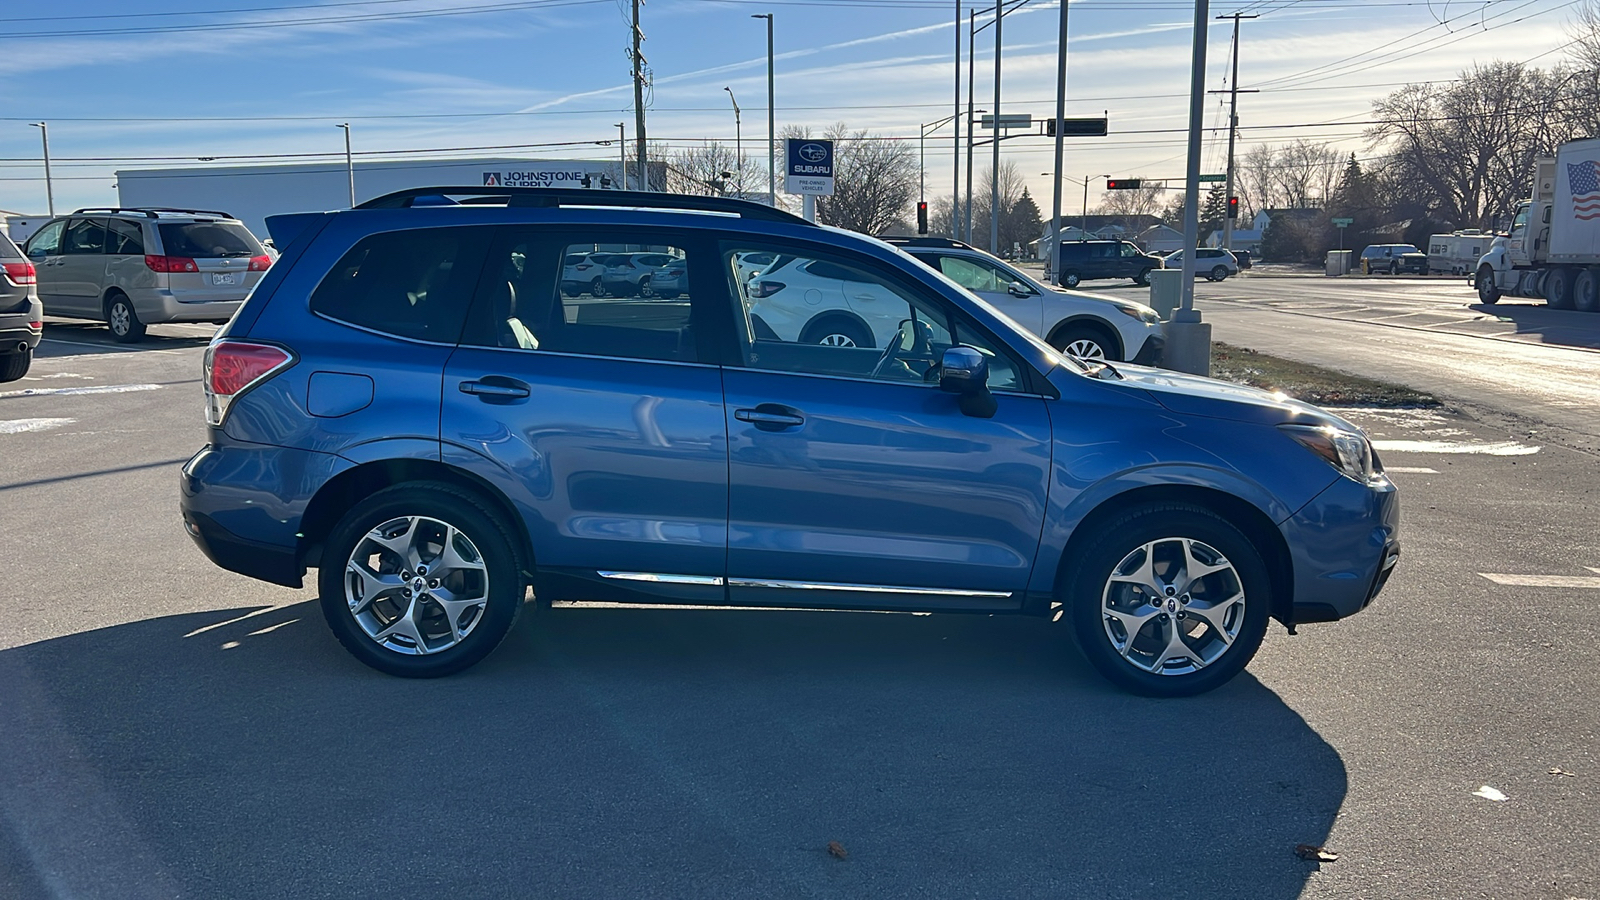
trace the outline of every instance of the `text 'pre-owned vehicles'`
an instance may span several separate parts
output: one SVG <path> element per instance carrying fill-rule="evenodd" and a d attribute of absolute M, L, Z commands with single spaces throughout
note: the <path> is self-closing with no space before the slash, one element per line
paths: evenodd
<path fill-rule="evenodd" d="M 1147 254 L 1131 242 L 1115 240 L 1086 240 L 1082 241 L 1063 241 L 1059 243 L 1056 270 L 1059 274 L 1059 283 L 1072 289 L 1084 280 L 1128 278 L 1141 285 L 1149 284 L 1149 272 L 1162 267 L 1162 258 Z"/>
<path fill-rule="evenodd" d="M 73 214 L 51 220 L 29 238 L 24 251 L 38 271 L 38 293 L 47 315 L 105 321 L 116 341 L 135 342 L 144 338 L 147 325 L 170 322 L 226 322 L 274 261 L 240 221 L 224 212 L 149 208 L 78 209 Z"/>
<path fill-rule="evenodd" d="M 36 268 L 6 235 L 0 232 L 0 383 L 20 380 L 30 368 L 33 352 L 42 337 L 42 308 L 36 293 Z"/>
<path fill-rule="evenodd" d="M 1131 300 L 1052 288 L 992 255 L 958 241 L 942 238 L 887 237 L 883 238 L 975 294 L 1059 350 L 1089 360 L 1127 360 L 1150 366 L 1158 362 L 1164 343 L 1163 328 L 1156 310 Z"/>
<path fill-rule="evenodd" d="M 207 350 L 204 371 L 207 440 L 180 473 L 184 526 L 219 566 L 292 587 L 314 566 L 324 616 L 344 647 L 366 664 L 398 676 L 439 676 L 474 665 L 505 637 L 532 586 L 536 599 L 1031 615 L 1062 623 L 1100 672 L 1127 689 L 1158 695 L 1192 694 L 1219 686 L 1247 665 L 1273 616 L 1288 625 L 1333 620 L 1362 610 L 1382 588 L 1399 554 L 1397 494 L 1361 431 L 1338 417 L 1281 395 L 1128 364 L 1088 363 L 1058 352 L 973 294 L 889 244 L 740 200 L 615 191 L 468 187 L 408 189 L 347 210 L 268 219 L 284 255 Z M 871 288 L 873 303 L 896 309 L 898 330 L 880 346 L 804 341 L 757 317 L 767 290 L 741 280 L 738 260 L 755 251 L 811 275 Z M 685 268 L 680 298 L 565 296 L 560 288 L 569 255 L 612 245 L 669 255 Z"/>

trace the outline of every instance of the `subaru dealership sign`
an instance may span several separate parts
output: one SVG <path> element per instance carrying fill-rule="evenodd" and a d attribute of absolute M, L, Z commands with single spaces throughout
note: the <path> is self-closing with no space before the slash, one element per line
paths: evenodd
<path fill-rule="evenodd" d="M 834 149 L 832 140 L 788 139 L 785 175 L 785 191 L 792 194 L 831 196 L 834 192 Z"/>

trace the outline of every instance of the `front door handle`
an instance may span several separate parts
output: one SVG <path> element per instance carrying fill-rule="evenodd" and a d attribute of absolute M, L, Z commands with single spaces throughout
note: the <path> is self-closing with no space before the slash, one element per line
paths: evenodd
<path fill-rule="evenodd" d="M 778 431 L 803 425 L 804 417 L 799 410 L 777 404 L 761 404 L 752 409 L 736 409 L 734 415 L 737 420 L 750 423 L 763 430 Z"/>
<path fill-rule="evenodd" d="M 487 402 L 502 402 L 510 400 L 526 398 L 531 395 L 531 388 L 526 384 L 507 378 L 496 376 L 488 376 L 481 380 L 469 380 L 459 383 L 459 390 L 463 393 L 475 395 Z"/>

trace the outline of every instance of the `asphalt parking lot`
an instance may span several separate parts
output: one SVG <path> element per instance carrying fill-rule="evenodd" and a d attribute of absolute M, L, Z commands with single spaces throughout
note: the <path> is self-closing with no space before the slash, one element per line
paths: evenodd
<path fill-rule="evenodd" d="M 203 441 L 199 362 L 209 327 L 158 325 L 136 350 L 110 344 L 101 328 L 52 323 L 30 379 L 0 389 L 0 546 L 16 563 L 0 611 L 0 897 L 634 896 L 671 897 L 1052 896 L 1597 898 L 1600 888 L 1600 711 L 1592 696 L 1600 657 L 1597 457 L 1581 443 L 1474 409 L 1349 413 L 1370 430 L 1403 492 L 1405 557 L 1384 595 L 1361 616 L 1288 635 L 1276 625 L 1249 671 L 1216 693 L 1180 702 L 1129 698 L 1101 682 L 1048 623 L 1018 618 L 560 607 L 529 616 L 489 661 L 452 679 L 415 683 L 381 676 L 349 658 L 324 627 L 314 594 L 249 581 L 211 566 L 182 531 L 176 509 L 178 467 Z M 1339 859 L 1319 865 L 1294 856 L 1296 844 L 1327 846 Z"/>

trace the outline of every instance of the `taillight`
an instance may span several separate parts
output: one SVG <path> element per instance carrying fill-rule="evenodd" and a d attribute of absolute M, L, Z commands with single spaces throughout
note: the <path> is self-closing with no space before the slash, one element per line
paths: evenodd
<path fill-rule="evenodd" d="M 213 426 L 221 426 L 232 401 L 239 395 L 293 364 L 293 355 L 286 350 L 276 346 L 224 339 L 212 343 L 207 349 L 204 359 L 204 382 L 207 401 L 207 422 Z"/>
<path fill-rule="evenodd" d="M 150 255 L 144 257 L 146 266 L 154 272 L 166 273 L 198 272 L 198 266 L 194 259 L 181 257 Z"/>
<path fill-rule="evenodd" d="M 752 288 L 756 298 L 761 299 L 769 298 L 786 287 L 786 284 L 774 281 L 761 281 L 752 283 Z"/>
<path fill-rule="evenodd" d="M 14 263 L 8 262 L 2 264 L 6 277 L 16 285 L 27 285 L 36 284 L 36 269 L 31 262 Z"/>
<path fill-rule="evenodd" d="M 266 255 L 255 256 L 250 259 L 247 271 L 256 272 L 267 271 L 272 264 L 272 259 Z"/>

